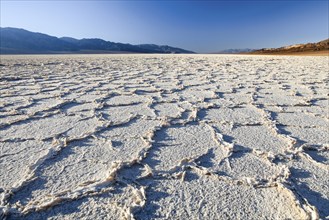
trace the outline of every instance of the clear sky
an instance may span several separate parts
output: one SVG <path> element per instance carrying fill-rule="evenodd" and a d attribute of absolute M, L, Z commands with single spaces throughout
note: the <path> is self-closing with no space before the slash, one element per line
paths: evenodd
<path fill-rule="evenodd" d="M 272 1 L 268 0 L 242 1 L 214 1 L 180 1 L 176 0 L 166 1 L 108 1 L 86 0 L 82 1 L 74 0 L 69 1 L 61 0 L 27 1 L 1 0 L 1 27 L 12 27 L 23 28 L 31 31 L 44 33 L 58 37 L 67 36 L 77 38 L 100 38 L 111 41 L 136 44 L 147 43 L 175 46 L 199 52 L 214 52 L 231 48 L 251 48 L 256 49 L 266 47 L 279 47 L 285 45 L 319 41 L 328 38 L 329 32 L 328 16 L 329 6 L 328 0 L 308 0 Z"/>

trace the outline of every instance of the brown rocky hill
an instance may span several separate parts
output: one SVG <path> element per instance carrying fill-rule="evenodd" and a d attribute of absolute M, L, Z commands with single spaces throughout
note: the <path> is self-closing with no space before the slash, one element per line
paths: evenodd
<path fill-rule="evenodd" d="M 251 52 L 251 53 L 258 54 L 279 54 L 283 53 L 287 54 L 292 53 L 307 52 L 311 52 L 328 51 L 329 53 L 329 39 L 327 39 L 316 43 L 298 44 L 288 46 L 277 48 L 265 48 Z"/>

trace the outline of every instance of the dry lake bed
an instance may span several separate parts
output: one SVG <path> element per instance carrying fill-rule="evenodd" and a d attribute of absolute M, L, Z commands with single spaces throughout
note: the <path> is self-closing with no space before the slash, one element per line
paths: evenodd
<path fill-rule="evenodd" d="M 23 56 L 1 56 L 0 83 L 0 219 L 297 219 L 329 219 L 329 154 L 328 57 L 215 55 L 27 55 Z"/>

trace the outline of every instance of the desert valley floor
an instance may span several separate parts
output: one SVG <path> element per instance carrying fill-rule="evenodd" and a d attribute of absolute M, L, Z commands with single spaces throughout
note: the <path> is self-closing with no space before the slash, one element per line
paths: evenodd
<path fill-rule="evenodd" d="M 329 219 L 329 154 L 328 57 L 215 55 L 30 55 L 26 56 L 1 56 L 0 107 L 0 219 L 301 219 Z"/>

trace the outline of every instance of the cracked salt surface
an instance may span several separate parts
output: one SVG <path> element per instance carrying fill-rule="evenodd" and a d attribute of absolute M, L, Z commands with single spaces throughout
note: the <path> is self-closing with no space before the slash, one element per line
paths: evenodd
<path fill-rule="evenodd" d="M 181 55 L 46 55 L 42 56 L 1 56 L 0 107 L 0 219 L 229 219 L 329 219 L 329 172 L 328 57 Z"/>

